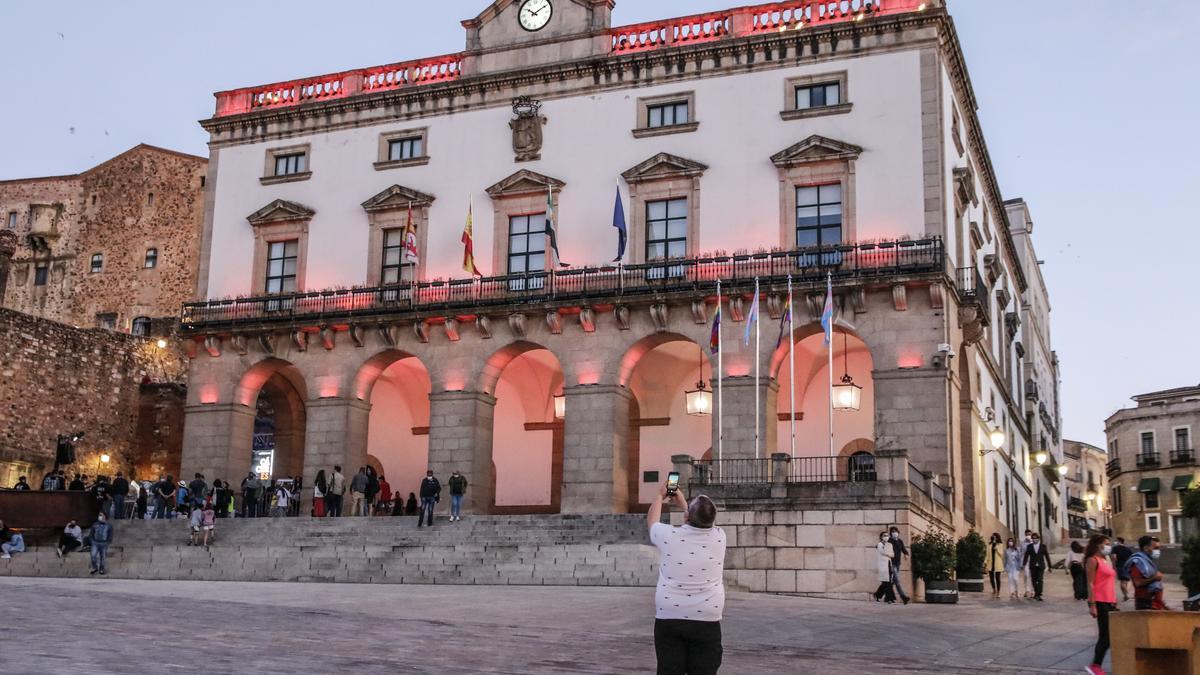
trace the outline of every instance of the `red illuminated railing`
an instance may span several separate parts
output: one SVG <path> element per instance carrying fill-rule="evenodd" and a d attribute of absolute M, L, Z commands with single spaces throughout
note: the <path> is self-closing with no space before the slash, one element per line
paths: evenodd
<path fill-rule="evenodd" d="M 940 0 L 793 0 L 650 22 L 611 29 L 613 55 L 620 55 L 775 32 L 782 32 L 921 10 Z M 216 117 L 297 106 L 307 103 L 344 98 L 356 95 L 455 80 L 462 76 L 463 54 L 454 54 L 279 83 L 216 93 Z"/>
<path fill-rule="evenodd" d="M 800 249 L 780 252 L 704 258 L 675 259 L 634 265 L 584 268 L 483 278 L 420 282 L 377 287 L 322 291 L 184 304 L 181 318 L 185 330 L 212 329 L 232 324 L 304 320 L 323 321 L 417 312 L 458 314 L 485 311 L 490 307 L 557 301 L 611 302 L 664 293 L 713 293 L 719 279 L 731 290 L 752 288 L 755 277 L 766 284 L 787 282 L 789 275 L 798 286 L 822 287 L 828 274 L 836 281 L 882 279 L 903 275 L 945 273 L 944 248 L 940 238 Z"/>

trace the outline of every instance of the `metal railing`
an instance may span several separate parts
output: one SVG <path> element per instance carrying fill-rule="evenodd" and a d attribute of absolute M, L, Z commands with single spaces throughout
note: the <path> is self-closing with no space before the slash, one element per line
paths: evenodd
<path fill-rule="evenodd" d="M 1152 466 L 1156 466 L 1160 464 L 1160 454 L 1156 451 L 1142 451 L 1137 456 L 1137 467 Z"/>
<path fill-rule="evenodd" d="M 1178 448 L 1170 451 L 1170 460 L 1171 464 L 1189 464 L 1195 462 L 1195 454 L 1194 449 L 1188 448 Z"/>
<path fill-rule="evenodd" d="M 1119 458 L 1115 458 L 1107 462 L 1106 467 L 1106 475 L 1111 478 L 1117 475 L 1121 472 L 1121 466 Z"/>
<path fill-rule="evenodd" d="M 785 281 L 790 275 L 795 283 L 816 285 L 829 274 L 837 281 L 880 279 L 899 275 L 938 273 L 944 269 L 944 248 L 941 238 L 798 249 L 771 253 L 677 259 L 624 266 L 590 267 L 472 279 L 412 282 L 387 286 L 333 290 L 187 303 L 181 309 L 184 329 L 205 325 L 260 321 L 292 321 L 298 319 L 330 319 L 426 311 L 430 312 L 579 299 L 625 298 L 674 292 L 715 291 L 716 281 L 736 284 L 757 278 L 768 283 Z"/>
<path fill-rule="evenodd" d="M 786 462 L 784 481 L 776 481 L 773 459 L 749 459 L 693 460 L 692 465 L 692 485 L 757 485 L 779 482 L 792 484 L 809 483 L 873 482 L 877 480 L 874 457 L 798 457 Z"/>
<path fill-rule="evenodd" d="M 977 268 L 972 267 L 958 269 L 956 275 L 956 286 L 961 303 L 978 305 L 985 324 L 990 325 L 991 321 L 991 304 L 988 295 L 988 288 Z"/>

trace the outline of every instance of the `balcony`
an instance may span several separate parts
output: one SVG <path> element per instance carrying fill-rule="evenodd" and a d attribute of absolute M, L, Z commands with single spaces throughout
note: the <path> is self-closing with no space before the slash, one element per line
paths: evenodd
<path fill-rule="evenodd" d="M 756 36 L 818 29 L 828 25 L 859 22 L 876 17 L 920 11 L 934 4 L 931 0 L 843 0 L 833 3 L 823 0 L 793 0 L 613 28 L 609 30 L 611 56 L 618 56 Z M 279 109 L 458 80 L 464 76 L 464 53 L 458 53 L 404 62 L 216 93 L 216 118 Z"/>
<path fill-rule="evenodd" d="M 1109 478 L 1112 478 L 1121 473 L 1121 465 L 1119 459 L 1113 459 L 1106 463 L 1106 473 Z"/>
<path fill-rule="evenodd" d="M 1195 460 L 1195 454 L 1194 449 L 1188 448 L 1178 448 L 1170 451 L 1170 463 L 1174 465 L 1194 464 Z"/>
<path fill-rule="evenodd" d="M 837 283 L 865 282 L 916 276 L 940 275 L 944 269 L 944 247 L 940 238 L 800 249 L 781 252 L 706 258 L 678 259 L 617 267 L 582 268 L 475 279 L 428 281 L 376 287 L 288 294 L 184 304 L 182 312 L 182 327 L 185 332 L 220 329 L 237 325 L 313 321 L 327 322 L 346 319 L 413 314 L 468 314 L 490 308 L 563 302 L 629 302 L 671 294 L 715 294 L 718 279 L 731 291 L 752 290 L 755 278 L 766 284 L 785 284 L 789 277 L 799 289 L 823 289 L 827 274 Z"/>
<path fill-rule="evenodd" d="M 1085 513 L 1088 509 L 1088 504 L 1084 499 L 1073 496 L 1069 498 L 1068 505 L 1068 510 Z"/>
<path fill-rule="evenodd" d="M 1137 455 L 1137 467 L 1143 467 L 1158 466 L 1160 463 L 1160 454 L 1156 451 L 1143 451 Z"/>
<path fill-rule="evenodd" d="M 988 295 L 988 287 L 975 267 L 957 269 L 956 286 L 961 305 L 976 307 L 985 326 L 991 324 L 991 305 Z"/>

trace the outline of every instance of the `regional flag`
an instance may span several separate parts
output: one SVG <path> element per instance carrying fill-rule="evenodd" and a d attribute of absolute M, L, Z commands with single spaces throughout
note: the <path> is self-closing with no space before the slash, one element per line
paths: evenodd
<path fill-rule="evenodd" d="M 413 221 L 412 206 L 410 201 L 408 209 L 407 223 L 405 228 L 403 237 L 404 257 L 405 262 L 414 265 L 419 263 L 419 253 L 416 234 L 416 228 Z"/>
<path fill-rule="evenodd" d="M 556 261 L 559 267 L 567 268 L 571 265 L 562 261 L 559 251 L 557 235 L 554 220 L 553 200 L 552 185 L 548 185 L 548 191 L 547 206 L 545 226 L 545 232 L 547 236 Z"/>
<path fill-rule="evenodd" d="M 710 337 L 710 352 L 714 355 L 719 353 L 721 345 L 721 306 L 719 301 L 712 325 Z"/>
<path fill-rule="evenodd" d="M 749 346 L 751 340 L 752 330 L 757 323 L 759 312 L 759 295 L 756 293 L 749 313 L 746 318 L 746 324 L 743 339 L 744 345 Z M 756 287 L 757 290 L 757 282 Z"/>
<path fill-rule="evenodd" d="M 618 252 L 616 257 L 613 261 L 615 264 L 621 262 L 625 253 L 627 242 L 627 228 L 621 193 L 618 184 L 616 192 L 616 198 L 613 221 L 613 227 L 618 230 Z"/>
<path fill-rule="evenodd" d="M 824 308 L 821 319 L 821 324 L 824 330 L 824 344 L 827 346 L 831 345 L 833 328 L 833 300 L 831 278 L 827 279 L 827 293 Z"/>
<path fill-rule="evenodd" d="M 469 208 L 465 228 L 461 240 L 464 246 L 463 269 L 474 277 L 483 277 L 476 266 L 473 253 L 473 201 Z"/>

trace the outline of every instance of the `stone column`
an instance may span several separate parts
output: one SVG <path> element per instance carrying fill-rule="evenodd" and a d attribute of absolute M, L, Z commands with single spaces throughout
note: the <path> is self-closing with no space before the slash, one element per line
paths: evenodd
<path fill-rule="evenodd" d="M 875 393 L 876 425 L 875 432 L 877 449 L 906 448 L 909 454 L 908 460 L 921 471 L 944 475 L 952 475 L 951 450 L 951 436 L 950 401 L 958 405 L 957 396 L 950 397 L 947 371 L 931 369 L 905 369 L 901 370 L 876 370 L 873 374 Z"/>
<path fill-rule="evenodd" d="M 628 472 L 638 468 L 629 466 L 628 440 L 631 393 L 623 387 L 612 385 L 584 385 L 565 388 L 566 408 L 563 466 L 563 484 L 562 513 L 587 514 L 627 513 L 630 503 Z"/>
<path fill-rule="evenodd" d="M 190 476 L 198 472 L 209 478 L 227 480 L 237 486 L 251 467 L 255 410 L 239 404 L 223 404 L 219 405 L 192 405 L 184 408 L 183 447 L 181 461 L 181 475 Z"/>
<path fill-rule="evenodd" d="M 487 514 L 494 504 L 495 474 L 492 458 L 494 414 L 496 399 L 486 393 L 470 392 L 442 392 L 430 396 L 429 466 L 445 487 L 449 476 L 455 469 L 464 474 L 468 481 L 468 488 L 463 503 L 463 512 L 471 514 Z"/>
<path fill-rule="evenodd" d="M 311 507 L 315 478 L 318 471 L 324 469 L 329 476 L 334 465 L 341 465 L 345 476 L 352 477 L 359 467 L 367 465 L 367 438 L 370 404 L 357 399 L 334 398 L 308 401 L 306 405 L 304 459 L 303 473 L 304 479 L 301 513 L 308 513 Z"/>
<path fill-rule="evenodd" d="M 7 284 L 9 273 L 11 259 L 17 248 L 18 239 L 14 232 L 7 230 L 0 230 L 0 306 L 4 305 Z"/>
<path fill-rule="evenodd" d="M 718 421 L 724 424 L 724 448 L 720 459 L 755 459 L 755 386 L 754 377 L 725 377 L 723 388 L 723 416 L 713 415 L 713 460 L 718 458 L 719 434 Z M 760 411 L 759 419 L 760 427 L 759 458 L 770 458 L 776 449 L 778 414 L 774 405 L 778 384 L 764 376 L 761 380 L 758 400 Z M 714 392 L 714 405 L 717 398 Z"/>

